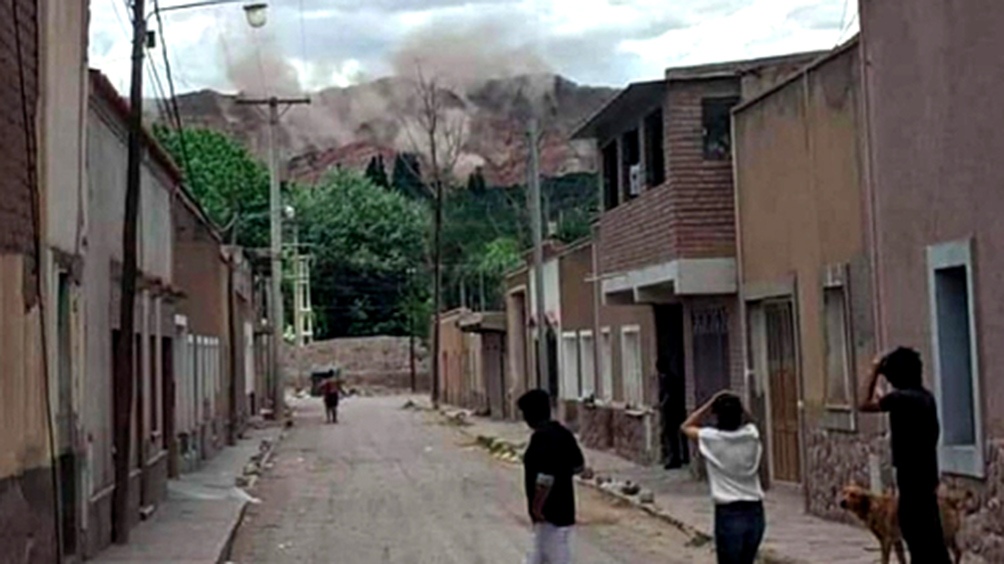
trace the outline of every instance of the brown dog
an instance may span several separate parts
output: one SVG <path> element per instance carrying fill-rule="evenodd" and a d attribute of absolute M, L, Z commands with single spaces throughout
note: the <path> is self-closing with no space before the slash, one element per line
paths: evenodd
<path fill-rule="evenodd" d="M 889 564 L 891 552 L 895 551 L 898 561 L 903 564 L 907 563 L 902 536 L 898 521 L 897 498 L 889 494 L 876 494 L 856 485 L 849 485 L 843 489 L 839 503 L 840 507 L 855 514 L 879 540 L 883 564 Z M 955 564 L 961 563 L 962 552 L 956 540 L 961 524 L 961 513 L 957 500 L 939 494 L 939 506 L 946 545 L 951 553 Z"/>

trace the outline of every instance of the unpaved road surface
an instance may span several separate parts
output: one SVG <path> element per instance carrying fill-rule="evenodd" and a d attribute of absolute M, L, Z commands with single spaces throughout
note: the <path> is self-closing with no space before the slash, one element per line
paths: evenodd
<path fill-rule="evenodd" d="M 324 424 L 321 404 L 313 399 L 298 401 L 296 425 L 277 451 L 273 466 L 259 482 L 255 493 L 263 502 L 250 506 L 236 537 L 231 560 L 238 563 L 291 562 L 358 564 L 519 564 L 524 561 L 530 541 L 530 526 L 525 510 L 520 467 L 495 460 L 456 429 L 442 424 L 433 415 L 402 410 L 403 398 L 385 397 L 377 398 L 351 398 L 342 404 L 339 425 Z M 686 547 L 687 537 L 676 529 L 630 507 L 618 507 L 591 489 L 579 488 L 579 522 L 574 538 L 575 562 L 582 564 L 621 563 L 627 564 L 713 562 L 707 547 Z"/>

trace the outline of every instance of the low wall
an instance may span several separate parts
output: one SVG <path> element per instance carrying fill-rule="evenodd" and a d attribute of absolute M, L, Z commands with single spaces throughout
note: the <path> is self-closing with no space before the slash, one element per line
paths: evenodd
<path fill-rule="evenodd" d="M 281 361 L 287 382 L 297 383 L 299 374 L 301 385 L 308 386 L 310 372 L 333 365 L 340 366 L 347 385 L 359 387 L 374 387 L 396 389 L 407 389 L 411 387 L 410 350 L 409 337 L 372 337 L 335 339 L 314 342 L 302 348 L 297 356 L 295 349 L 287 345 L 282 348 Z M 430 384 L 427 350 L 416 341 L 416 355 L 417 387 L 421 390 L 429 390 Z"/>
<path fill-rule="evenodd" d="M 642 413 L 629 411 L 617 406 L 580 404 L 574 408 L 565 405 L 565 414 L 576 413 L 575 421 L 582 444 L 589 448 L 601 450 L 612 450 L 617 454 L 633 462 L 644 464 L 652 464 L 660 460 L 661 440 L 658 434 L 658 415 L 653 412 Z"/>

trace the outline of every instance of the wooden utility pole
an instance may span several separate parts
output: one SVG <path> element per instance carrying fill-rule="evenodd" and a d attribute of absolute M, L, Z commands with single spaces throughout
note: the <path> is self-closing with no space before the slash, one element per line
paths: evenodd
<path fill-rule="evenodd" d="M 270 314 L 272 334 L 270 350 L 272 361 L 271 395 L 274 419 L 280 420 L 285 417 L 284 394 L 285 388 L 279 356 L 283 339 L 282 263 L 281 251 L 282 247 L 282 229 L 279 158 L 278 153 L 278 126 L 281 115 L 279 106 L 283 106 L 283 113 L 292 105 L 310 104 L 310 98 L 301 98 L 281 99 L 273 96 L 265 99 L 247 99 L 237 100 L 237 104 L 244 105 L 268 106 L 269 110 L 270 187 L 270 216 L 271 238 L 270 244 L 271 270 Z"/>
<path fill-rule="evenodd" d="M 133 0 L 133 38 L 127 159 L 127 177 L 123 226 L 123 248 L 120 286 L 119 337 L 116 348 L 114 374 L 113 419 L 114 471 L 115 485 L 112 510 L 113 540 L 119 544 L 127 544 L 129 536 L 129 481 L 131 453 L 131 422 L 134 388 L 135 301 L 138 269 L 137 262 L 137 235 L 141 180 L 143 63 L 146 34 L 145 0 Z"/>

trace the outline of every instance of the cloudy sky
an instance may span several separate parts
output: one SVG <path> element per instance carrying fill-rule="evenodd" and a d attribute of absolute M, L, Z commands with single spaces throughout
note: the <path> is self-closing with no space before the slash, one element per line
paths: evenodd
<path fill-rule="evenodd" d="M 666 67 L 831 48 L 857 31 L 856 0 L 269 0 L 269 25 L 254 32 L 246 25 L 240 4 L 164 13 L 164 39 L 171 57 L 175 83 L 180 91 L 208 88 L 226 91 L 314 90 L 388 75 L 416 60 L 436 59 L 428 64 L 438 70 L 495 74 L 554 71 L 582 83 L 620 86 L 632 81 L 659 78 Z M 127 85 L 130 54 L 126 0 L 92 0 L 90 64 L 104 71 L 121 90 Z M 159 0 L 163 8 L 192 0 Z M 159 51 L 154 54 L 158 74 L 164 76 Z"/>

